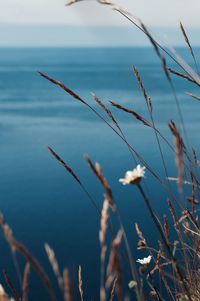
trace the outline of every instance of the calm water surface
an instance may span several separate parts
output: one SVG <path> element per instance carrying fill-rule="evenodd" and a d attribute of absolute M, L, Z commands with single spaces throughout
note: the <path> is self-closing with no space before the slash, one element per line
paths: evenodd
<path fill-rule="evenodd" d="M 147 238 L 152 239 L 156 234 L 142 200 L 134 187 L 123 187 L 118 181 L 125 171 L 135 166 L 127 148 L 118 137 L 91 112 L 84 106 L 56 87 L 39 76 L 36 71 L 40 70 L 65 83 L 96 108 L 99 109 L 92 99 L 91 92 L 95 92 L 103 101 L 112 100 L 136 111 L 146 118 L 149 118 L 145 104 L 132 70 L 132 63 L 138 68 L 148 91 L 152 98 L 156 125 L 172 143 L 172 139 L 166 123 L 171 119 L 179 120 L 173 96 L 161 69 L 159 61 L 152 50 L 147 48 L 123 49 L 82 49 L 0 49 L 0 203 L 0 207 L 14 231 L 16 238 L 23 242 L 42 263 L 54 283 L 56 283 L 44 251 L 44 242 L 48 242 L 54 249 L 61 267 L 68 266 L 75 281 L 79 264 L 81 264 L 84 273 L 85 291 L 88 300 L 97 300 L 98 293 L 99 257 L 98 233 L 99 229 L 99 216 L 81 189 L 57 162 L 52 158 L 47 149 L 48 144 L 74 169 L 95 199 L 99 207 L 102 207 L 103 193 L 101 187 L 83 160 L 83 154 L 88 153 L 93 160 L 100 162 L 111 185 L 129 235 L 132 248 L 136 249 L 137 240 L 134 229 L 134 223 L 138 222 Z M 126 114 L 113 109 L 129 142 L 136 148 L 161 177 L 165 178 L 155 138 L 151 130 L 143 127 L 140 123 Z M 198 93 L 197 89 L 182 80 L 175 80 L 176 90 L 181 106 L 191 144 L 199 147 L 199 119 L 200 107 L 198 102 L 189 98 L 184 92 Z M 165 211 L 167 195 L 147 171 L 146 180 L 152 201 L 161 214 Z M 15 276 L 9 250 L 1 234 L 0 261 L 0 269 L 5 268 L 15 282 Z M 31 300 L 48 300 L 48 295 L 33 271 L 32 273 L 31 292 Z M 175 162 L 172 154 L 165 144 L 162 144 L 169 175 L 176 176 Z M 187 52 L 180 49 L 182 55 L 191 62 Z M 126 278 L 130 280 L 130 272 L 125 268 Z M 196 49 L 197 58 L 200 56 L 200 49 Z M 134 254 L 141 257 L 146 253 Z M 25 263 L 20 259 L 20 265 Z"/>

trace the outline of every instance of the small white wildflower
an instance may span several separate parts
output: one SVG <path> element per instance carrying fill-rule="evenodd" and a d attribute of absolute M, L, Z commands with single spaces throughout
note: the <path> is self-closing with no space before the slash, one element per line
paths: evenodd
<path fill-rule="evenodd" d="M 137 282 L 133 280 L 131 281 L 130 281 L 128 285 L 130 289 L 134 289 L 137 285 Z"/>
<path fill-rule="evenodd" d="M 137 261 L 136 262 L 140 263 L 142 265 L 149 265 L 152 258 L 152 256 L 150 255 L 147 257 L 142 258 L 144 259 L 137 259 Z"/>
<path fill-rule="evenodd" d="M 143 177 L 144 179 L 145 172 L 145 168 L 146 170 L 145 166 L 141 167 L 140 165 L 136 165 L 138 166 L 132 171 L 127 171 L 125 175 L 125 178 L 123 178 L 119 179 L 119 183 L 120 181 L 123 185 L 134 184 L 139 184 L 139 182 L 140 182 Z"/>

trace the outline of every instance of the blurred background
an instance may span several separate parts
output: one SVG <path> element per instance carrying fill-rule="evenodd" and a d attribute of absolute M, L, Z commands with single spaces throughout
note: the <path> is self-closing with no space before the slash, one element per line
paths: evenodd
<path fill-rule="evenodd" d="M 180 122 L 172 92 L 163 72 L 159 61 L 147 38 L 124 17 L 109 7 L 101 5 L 93 1 L 82 1 L 71 6 L 65 6 L 66 2 L 62 0 L 0 0 L 0 171 L 0 208 L 14 231 L 15 236 L 24 243 L 36 258 L 43 264 L 56 288 L 56 283 L 44 250 L 44 242 L 48 242 L 54 249 L 61 267 L 68 266 L 73 280 L 76 284 L 78 265 L 82 266 L 86 297 L 97 301 L 99 290 L 99 216 L 82 190 L 48 152 L 47 145 L 51 146 L 76 172 L 92 195 L 101 211 L 103 199 L 103 191 L 83 160 L 83 154 L 88 153 L 93 160 L 100 163 L 112 187 L 125 224 L 135 258 L 149 255 L 136 251 L 137 241 L 134 226 L 135 221 L 140 225 L 146 238 L 156 244 L 156 235 L 148 214 L 141 199 L 133 187 L 123 187 L 118 181 L 127 170 L 133 169 L 135 165 L 127 148 L 118 137 L 89 110 L 57 87 L 40 77 L 37 71 L 41 71 L 63 82 L 100 111 L 91 96 L 92 91 L 109 106 L 108 100 L 112 100 L 139 113 L 149 120 L 147 108 L 133 72 L 132 64 L 138 68 L 147 90 L 152 99 L 153 109 L 156 125 L 171 143 L 174 143 L 167 125 L 170 119 Z M 160 41 L 176 48 L 177 52 L 193 67 L 193 62 L 179 28 L 180 21 L 184 24 L 198 61 L 200 57 L 200 46 L 199 34 L 200 28 L 199 15 L 200 1 L 173 0 L 129 1 L 124 0 L 115 2 L 142 19 Z M 132 117 L 113 109 L 113 113 L 119 121 L 127 139 L 165 181 L 166 176 L 163 169 L 155 137 L 151 129 L 145 127 Z M 185 92 L 198 93 L 197 89 L 182 80 L 173 78 L 191 144 L 199 148 L 199 103 L 187 96 Z M 161 216 L 166 209 L 167 196 L 164 191 L 147 171 L 147 183 L 153 204 Z M 0 270 L 5 269 L 19 288 L 19 284 L 9 250 L 1 234 L 0 263 Z M 31 284 L 31 300 L 48 300 L 48 296 L 36 274 L 32 271 Z M 177 175 L 174 157 L 167 145 L 161 142 L 169 175 L 173 177 Z M 176 64 L 167 57 L 167 64 L 177 70 Z M 127 281 L 131 280 L 129 269 L 124 269 Z M 19 258 L 20 266 L 23 271 L 24 260 Z M 5 281 L 0 273 L 0 281 L 5 285 Z M 173 184 L 175 192 L 177 186 Z"/>

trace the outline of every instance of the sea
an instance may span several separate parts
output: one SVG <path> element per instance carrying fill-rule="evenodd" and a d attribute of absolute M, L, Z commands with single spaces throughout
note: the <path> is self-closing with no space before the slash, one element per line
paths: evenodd
<path fill-rule="evenodd" d="M 144 125 L 132 115 L 111 106 L 109 101 L 115 102 L 126 108 L 136 112 L 149 121 L 150 119 L 147 107 L 133 70 L 133 64 L 139 72 L 146 90 L 152 101 L 152 111 L 155 125 L 166 139 L 174 146 L 174 140 L 168 125 L 171 120 L 175 121 L 188 146 L 196 148 L 197 154 L 200 143 L 199 137 L 200 123 L 200 102 L 190 97 L 187 93 L 199 95 L 198 86 L 183 79 L 170 75 L 175 91 L 175 96 L 163 71 L 161 62 L 152 48 L 0 48 L 0 210 L 13 231 L 14 237 L 25 246 L 44 268 L 55 288 L 58 300 L 63 300 L 43 245 L 47 242 L 55 252 L 61 271 L 65 268 L 69 270 L 76 297 L 78 301 L 78 266 L 82 267 L 84 293 L 84 300 L 99 300 L 100 252 L 99 238 L 100 218 L 98 212 L 83 189 L 53 156 L 49 152 L 48 145 L 72 168 L 85 188 L 101 211 L 105 193 L 101 185 L 84 160 L 84 155 L 88 154 L 93 162 L 98 162 L 113 191 L 113 195 L 120 212 L 123 223 L 127 233 L 134 261 L 150 254 L 137 249 L 138 238 L 135 229 L 135 222 L 139 225 L 149 244 L 156 248 L 160 237 L 154 226 L 144 202 L 136 186 L 123 186 L 118 180 L 124 176 L 126 171 L 135 168 L 136 164 L 126 144 L 107 124 L 85 105 L 52 83 L 40 76 L 38 70 L 53 78 L 62 82 L 76 93 L 105 118 L 108 123 L 118 131 L 105 112 L 93 99 L 92 92 L 110 109 L 121 127 L 124 137 L 162 180 L 177 195 L 177 199 L 183 202 L 175 182 L 167 183 L 166 176 L 177 177 L 178 173 L 174 154 L 166 143 L 159 137 L 161 147 L 167 170 L 167 175 L 164 169 L 154 130 Z M 170 196 L 156 178 L 147 169 L 143 183 L 145 191 L 153 207 L 162 221 L 164 213 L 170 217 L 167 201 Z M 0 239 L 0 281 L 11 296 L 11 293 L 2 273 L 4 269 L 20 294 L 20 278 L 17 274 L 11 251 L 1 230 Z M 50 300 L 48 293 L 37 273 L 31 268 L 29 291 L 30 300 Z M 129 295 L 128 283 L 132 278 L 128 263 L 123 264 L 124 288 Z M 188 49 L 178 48 L 177 52 L 190 66 L 194 65 Z M 17 253 L 16 258 L 22 276 L 26 260 Z M 167 65 L 178 71 L 182 70 L 166 55 Z M 179 104 L 187 136 L 184 135 L 180 115 L 177 109 L 177 100 Z M 119 231 L 119 225 L 114 215 L 110 213 L 114 220 L 114 232 Z M 200 49 L 194 49 L 197 60 L 200 59 Z M 108 255 L 111 247 L 111 238 L 108 232 Z M 189 196 L 191 192 L 190 187 L 186 187 L 184 193 Z M 136 162 L 145 165 L 140 160 L 136 157 Z"/>

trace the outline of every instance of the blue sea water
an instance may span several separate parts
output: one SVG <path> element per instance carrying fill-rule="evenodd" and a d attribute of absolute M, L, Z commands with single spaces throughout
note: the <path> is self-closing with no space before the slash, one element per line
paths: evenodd
<path fill-rule="evenodd" d="M 181 124 L 171 89 L 163 73 L 159 60 L 151 48 L 113 48 L 19 49 L 1 49 L 0 53 L 0 208 L 12 228 L 17 239 L 25 244 L 32 253 L 44 266 L 56 287 L 56 283 L 44 250 L 44 243 L 48 242 L 55 251 L 61 268 L 68 267 L 71 273 L 73 281 L 77 281 L 78 264 L 82 265 L 85 294 L 88 300 L 98 300 L 99 266 L 99 247 L 98 236 L 100 220 L 97 213 L 87 197 L 71 176 L 55 160 L 48 151 L 47 146 L 51 146 L 75 171 L 101 209 L 103 200 L 103 190 L 83 159 L 83 154 L 88 153 L 94 161 L 99 161 L 111 185 L 125 225 L 134 254 L 134 259 L 148 254 L 136 251 L 137 239 L 133 223 L 138 222 L 148 240 L 155 244 L 158 238 L 143 202 L 135 187 L 123 187 L 117 180 L 124 175 L 126 170 L 134 168 L 135 164 L 126 145 L 100 120 L 85 106 L 51 83 L 40 77 L 37 71 L 41 71 L 63 82 L 82 97 L 107 118 L 91 97 L 91 91 L 109 106 L 108 100 L 114 101 L 137 112 L 149 120 L 148 111 L 134 75 L 132 65 L 137 66 L 147 90 L 152 99 L 155 122 L 160 131 L 173 143 L 167 123 L 172 119 Z M 114 113 L 122 128 L 127 139 L 165 182 L 166 178 L 153 131 L 125 113 L 113 108 Z M 187 96 L 185 92 L 191 92 L 198 95 L 198 88 L 183 80 L 172 77 L 180 104 L 191 146 L 199 147 L 199 120 L 200 106 L 199 102 Z M 149 172 L 146 172 L 146 182 L 151 201 L 161 216 L 167 211 L 166 205 L 167 195 L 164 190 Z M 0 269 L 5 269 L 18 287 L 10 252 L 1 234 L 0 255 Z M 30 300 L 49 300 L 46 292 L 36 274 L 32 271 Z M 161 142 L 169 176 L 177 176 L 174 156 L 166 144 Z M 182 56 L 192 65 L 192 60 L 186 49 L 178 49 Z M 130 271 L 125 266 L 125 273 L 127 280 L 131 279 Z M 169 66 L 177 69 L 176 65 L 168 59 Z M 195 49 L 197 60 L 200 56 L 200 49 Z M 19 259 L 21 267 L 25 262 Z M 1 282 L 6 283 L 1 275 Z M 177 185 L 172 184 L 175 191 Z"/>

